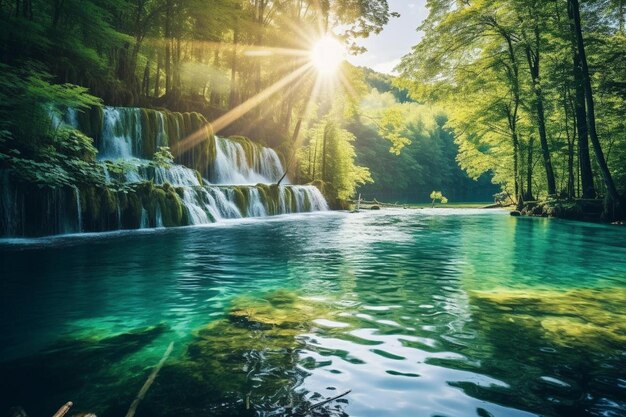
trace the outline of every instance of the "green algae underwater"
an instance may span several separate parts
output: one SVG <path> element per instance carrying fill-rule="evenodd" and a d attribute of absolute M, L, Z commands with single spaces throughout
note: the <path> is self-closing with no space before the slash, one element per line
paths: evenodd
<path fill-rule="evenodd" d="M 229 222 L 208 226 L 0 242 L 2 272 L 0 302 L 0 414 L 19 405 L 31 416 L 49 416 L 66 401 L 74 401 L 73 412 L 90 411 L 101 417 L 124 415 L 141 387 L 171 341 L 175 347 L 138 409 L 136 416 L 623 416 L 626 412 L 626 232 L 618 227 L 544 219 L 514 218 L 496 210 L 388 210 L 360 214 L 321 213 Z M 315 404 L 350 390 L 349 395 L 316 408 Z"/>

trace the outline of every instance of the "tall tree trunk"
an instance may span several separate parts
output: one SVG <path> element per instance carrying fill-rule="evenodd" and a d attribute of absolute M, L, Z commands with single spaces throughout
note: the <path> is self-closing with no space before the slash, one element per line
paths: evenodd
<path fill-rule="evenodd" d="M 567 194 L 570 199 L 575 198 L 575 189 L 574 166 L 574 148 L 575 136 L 570 129 L 570 104 L 569 89 L 567 85 L 565 85 L 564 90 L 563 99 L 565 119 L 565 131 L 567 139 L 568 149 L 567 172 Z"/>
<path fill-rule="evenodd" d="M 529 45 L 526 46 L 526 54 L 532 80 L 533 89 L 535 94 L 535 107 L 537 122 L 539 136 L 545 170 L 548 189 L 548 194 L 552 195 L 556 194 L 556 186 L 554 172 L 551 159 L 547 136 L 543 95 L 540 76 L 540 71 L 539 35 L 538 28 L 535 28 L 535 34 L 536 52 L 532 51 Z"/>
<path fill-rule="evenodd" d="M 576 37 L 576 28 L 574 22 L 573 8 L 568 4 L 568 13 L 570 20 L 570 25 L 572 37 L 573 71 L 575 86 L 575 114 L 578 143 L 578 154 L 580 174 L 580 180 L 582 188 L 582 198 L 592 199 L 596 197 L 593 179 L 593 175 L 589 149 L 589 133 L 587 125 L 587 114 L 585 100 L 585 92 L 582 68 Z"/>
<path fill-rule="evenodd" d="M 235 26 L 233 36 L 233 47 L 231 65 L 231 76 L 229 106 L 230 110 L 231 109 L 237 106 L 236 100 L 237 86 L 236 81 L 238 60 L 237 55 L 237 49 L 239 32 L 238 31 L 238 26 L 236 23 Z"/>
<path fill-rule="evenodd" d="M 173 71 L 173 87 L 176 91 L 180 91 L 182 85 L 180 76 L 181 72 L 182 52 L 182 42 L 180 37 L 176 37 L 175 48 Z"/>
<path fill-rule="evenodd" d="M 330 122 L 327 122 L 326 126 L 325 127 L 323 137 L 322 160 L 322 181 L 327 182 L 327 167 L 326 163 L 327 151 L 327 142 L 330 129 L 332 129 Z"/>
<path fill-rule="evenodd" d="M 33 20 L 33 15 L 32 4 L 31 0 L 23 0 L 22 5 L 22 14 L 24 18 L 31 20 Z"/>
<path fill-rule="evenodd" d="M 598 165 L 609 195 L 614 204 L 618 204 L 619 200 L 619 196 L 612 177 L 605 159 L 596 129 L 595 108 L 593 93 L 582 31 L 580 13 L 580 9 L 578 0 L 568 0 L 568 4 L 571 9 L 571 15 L 573 19 L 577 48 L 581 70 L 587 108 L 587 121 L 590 137 Z"/>
<path fill-rule="evenodd" d="M 311 153 L 312 155 L 311 149 L 311 145 L 309 141 L 308 152 L 308 180 L 309 182 L 313 180 L 312 175 L 312 162 Z"/>
<path fill-rule="evenodd" d="M 171 54 L 172 28 L 171 29 L 172 22 L 173 2 L 172 0 L 168 0 L 166 6 L 165 33 L 165 55 L 164 59 L 165 69 L 165 85 L 166 95 L 171 92 L 172 88 L 171 58 Z"/>
<path fill-rule="evenodd" d="M 313 159 L 313 170 L 311 178 L 312 181 L 315 181 L 317 172 L 317 162 L 318 142 L 319 142 L 316 138 L 315 143 Z"/>
<path fill-rule="evenodd" d="M 500 34 L 505 40 L 507 44 L 510 63 L 510 67 L 507 67 L 507 74 L 511 84 L 510 91 L 512 102 L 512 107 L 507 108 L 507 114 L 509 127 L 511 134 L 513 146 L 514 170 L 514 187 L 515 199 L 520 210 L 523 203 L 522 189 L 519 165 L 520 148 L 519 137 L 517 129 L 518 114 L 520 103 L 519 68 L 518 60 L 513 45 L 513 41 L 510 33 L 496 23 L 496 27 Z"/>
<path fill-rule="evenodd" d="M 154 95 L 154 97 L 158 98 L 159 97 L 160 89 L 160 81 L 161 61 L 161 56 L 159 51 L 157 49 L 157 55 L 156 62 L 157 64 L 155 76 Z"/>
<path fill-rule="evenodd" d="M 146 63 L 146 65 L 144 71 L 142 87 L 142 92 L 141 92 L 143 96 L 147 97 L 149 96 L 150 84 L 150 68 L 151 64 L 152 56 L 150 56 Z"/>
<path fill-rule="evenodd" d="M 617 10 L 619 22 L 619 31 L 623 33 L 624 33 L 624 26 L 626 26 L 626 16 L 624 16 L 626 13 L 626 1 L 622 0 L 619 0 L 617 7 Z"/>
<path fill-rule="evenodd" d="M 215 74 L 212 74 L 210 80 L 210 86 L 211 90 L 210 95 L 210 102 L 212 106 L 219 107 L 220 97 L 218 89 L 218 84 L 219 82 Z M 220 49 L 218 45 L 214 52 L 213 66 L 216 70 L 219 68 L 220 56 Z"/>
<path fill-rule="evenodd" d="M 529 138 L 529 141 L 527 155 L 527 168 L 526 172 L 527 178 L 527 186 L 525 200 L 528 201 L 534 201 L 533 190 L 533 160 L 534 142 L 535 138 L 531 135 Z"/>
<path fill-rule="evenodd" d="M 516 115 L 509 113 L 508 116 L 509 130 L 510 128 L 512 142 L 513 146 L 513 157 L 514 179 L 514 191 L 515 201 L 519 202 L 522 195 L 520 191 L 519 159 L 520 149 L 519 139 L 516 127 L 517 117 Z"/>
<path fill-rule="evenodd" d="M 596 194 L 594 186 L 592 167 L 589 148 L 589 133 L 587 125 L 587 114 L 585 102 L 585 95 L 579 58 L 578 54 L 575 54 L 574 61 L 575 95 L 575 104 L 576 120 L 578 143 L 578 156 L 580 168 L 580 172 L 582 191 L 582 198 L 595 198 Z"/>
<path fill-rule="evenodd" d="M 63 7 L 64 0 L 54 0 L 53 5 L 53 6 L 52 26 L 56 28 L 60 19 Z"/>

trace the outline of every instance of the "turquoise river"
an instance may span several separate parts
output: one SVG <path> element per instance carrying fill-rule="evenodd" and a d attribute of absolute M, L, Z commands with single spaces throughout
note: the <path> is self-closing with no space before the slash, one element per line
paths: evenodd
<path fill-rule="evenodd" d="M 139 417 L 184 416 L 340 416 L 369 417 L 510 416 L 626 416 L 626 228 L 535 218 L 513 218 L 503 211 L 435 209 L 357 213 L 325 212 L 228 221 L 202 226 L 24 239 L 0 240 L 0 415 L 19 405 L 30 417 L 51 416 L 66 400 L 75 402 L 71 412 L 90 411 L 101 417 L 124 417 L 137 393 L 173 341 L 173 349 L 135 413 Z M 320 405 L 320 402 L 351 390 L 343 397 Z"/>

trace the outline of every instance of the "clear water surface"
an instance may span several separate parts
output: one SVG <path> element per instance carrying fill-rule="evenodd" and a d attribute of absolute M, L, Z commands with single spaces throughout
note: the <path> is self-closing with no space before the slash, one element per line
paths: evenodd
<path fill-rule="evenodd" d="M 500 211 L 423 209 L 357 213 L 318 213 L 221 222 L 210 226 L 0 241 L 0 413 L 19 404 L 32 416 L 52 415 L 62 403 L 72 399 L 76 409 L 94 411 L 100 416 L 122 416 L 171 341 L 175 348 L 137 411 L 137 416 L 318 415 L 376 417 L 461 416 L 626 416 L 626 228 L 545 219 L 513 218 Z M 312 405 L 350 390 L 345 397 L 317 407 Z"/>

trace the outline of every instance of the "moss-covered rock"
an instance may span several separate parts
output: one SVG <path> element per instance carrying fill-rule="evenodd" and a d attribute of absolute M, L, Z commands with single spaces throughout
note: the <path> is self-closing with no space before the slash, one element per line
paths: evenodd
<path fill-rule="evenodd" d="M 582 348 L 593 346 L 596 351 L 603 351 L 610 347 L 626 345 L 626 313 L 623 308 L 623 303 L 626 298 L 626 290 L 619 288 L 609 289 L 578 289 L 567 291 L 536 289 L 520 290 L 477 291 L 472 293 L 472 298 L 485 312 L 494 311 L 504 318 L 498 321 L 513 323 L 541 333 L 545 339 L 562 346 L 578 346 Z"/>
<path fill-rule="evenodd" d="M 122 227 L 125 229 L 136 229 L 141 226 L 141 222 L 142 212 L 143 208 L 141 200 L 137 193 L 132 193 L 127 195 L 127 200 L 126 204 L 122 213 Z"/>
<path fill-rule="evenodd" d="M 159 379 L 146 398 L 144 406 L 150 407 L 147 413 L 153 416 L 164 416 L 168 415 L 187 416 L 197 415 L 199 409 L 216 416 L 301 415 L 311 404 L 296 388 L 302 379 L 302 371 L 299 365 L 299 351 L 304 345 L 304 341 L 297 336 L 310 330 L 313 320 L 331 314 L 325 305 L 298 297 L 295 293 L 283 290 L 269 292 L 260 296 L 241 296 L 234 299 L 224 318 L 213 322 L 197 331 L 182 358 L 175 362 L 171 362 L 162 369 Z M 320 415 L 329 415 L 328 410 L 321 406 Z M 305 415 L 317 415 L 311 411 Z"/>
<path fill-rule="evenodd" d="M 254 166 L 255 157 L 257 152 L 259 152 L 259 146 L 253 142 L 248 138 L 244 136 L 231 136 L 228 138 L 232 141 L 241 145 L 245 153 L 247 160 L 249 166 Z"/>
<path fill-rule="evenodd" d="M 267 215 L 275 215 L 279 214 L 279 190 L 277 185 L 273 184 L 257 184 L 256 187 L 258 190 L 263 204 L 267 209 Z"/>
<path fill-rule="evenodd" d="M 235 198 L 235 203 L 240 212 L 243 217 L 248 217 L 248 205 L 249 197 L 247 187 L 243 187 L 237 186 L 239 187 L 233 187 L 234 194 Z"/>
<path fill-rule="evenodd" d="M 150 198 L 154 200 L 155 206 L 155 211 L 154 213 L 156 225 L 156 215 L 157 217 L 156 205 L 158 205 L 162 222 L 165 227 L 174 227 L 188 225 L 188 220 L 185 208 L 182 200 L 175 188 L 168 184 L 164 184 L 163 186 L 155 186 L 151 191 Z"/>

